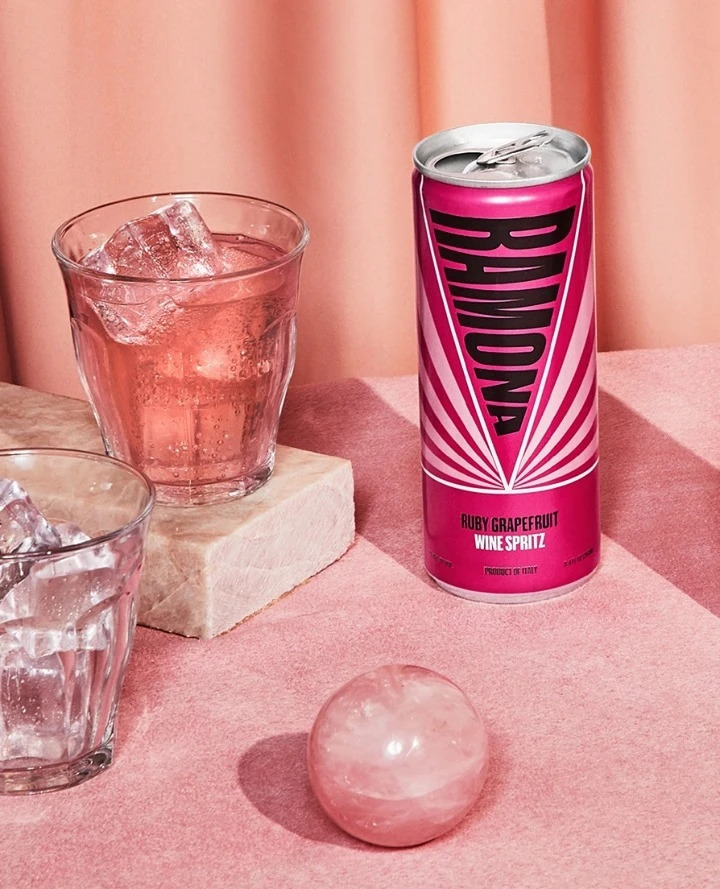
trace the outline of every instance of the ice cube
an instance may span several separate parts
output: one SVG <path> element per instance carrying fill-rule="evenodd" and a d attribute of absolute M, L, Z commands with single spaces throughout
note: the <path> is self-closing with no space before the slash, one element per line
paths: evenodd
<path fill-rule="evenodd" d="M 66 715 L 66 679 L 62 656 L 57 654 L 36 658 L 17 646 L 8 644 L 10 640 L 0 636 L 0 762 L 12 768 L 12 760 L 57 760 L 63 755 Z"/>
<path fill-rule="evenodd" d="M 102 282 L 97 291 L 97 297 L 90 300 L 90 305 L 100 319 L 106 332 L 116 341 L 129 344 L 145 344 L 161 336 L 170 323 L 177 306 L 171 297 L 171 285 L 156 284 L 152 285 L 131 285 Z M 137 292 L 138 287 L 151 287 L 152 291 Z M 137 296 L 147 297 L 141 303 L 136 300 Z"/>
<path fill-rule="evenodd" d="M 124 581 L 140 564 L 130 564 L 129 555 L 112 541 L 30 565 L 28 573 L 0 599 L 0 627 L 5 635 L 34 657 L 42 657 L 58 652 L 79 649 L 103 649 L 109 638 L 108 613 L 124 586 Z"/>
<path fill-rule="evenodd" d="M 209 229 L 193 204 L 186 200 L 179 200 L 146 216 L 131 221 L 123 225 L 100 247 L 90 252 L 82 262 L 86 267 L 108 273 L 151 278 L 183 278 L 206 277 L 223 271 L 223 262 Z"/>
<path fill-rule="evenodd" d="M 104 630 L 106 619 L 105 612 L 122 589 L 124 580 L 138 568 L 139 554 L 133 548 L 118 541 L 109 541 L 64 554 L 60 553 L 45 559 L 0 564 L 0 637 L 21 647 L 33 657 L 41 657 L 76 647 L 80 636 L 85 649 L 104 644 L 109 635 Z M 15 480 L 0 480 L 0 530 L 5 553 L 42 553 L 88 542 L 92 539 L 73 523 L 63 522 L 54 527 L 36 508 L 23 488 Z"/>
<path fill-rule="evenodd" d="M 34 505 L 26 491 L 16 481 L 9 479 L 0 479 L 0 554 L 39 552 L 60 548 L 62 544 L 60 536 Z"/>
<path fill-rule="evenodd" d="M 260 296 L 282 287 L 286 277 L 284 268 L 275 268 L 256 275 L 233 277 L 216 281 L 199 281 L 193 286 L 176 287 L 172 294 L 172 298 L 179 307 L 209 305 L 237 302 L 255 296 Z M 283 257 L 285 252 L 271 244 L 252 240 L 247 238 L 224 236 L 216 239 L 216 245 L 223 272 L 228 273 L 251 272 L 258 270 Z"/>
<path fill-rule="evenodd" d="M 4 635 L 8 643 L 13 645 L 15 651 L 21 649 L 33 658 L 44 658 L 64 652 L 85 651 L 103 651 L 111 644 L 115 599 L 104 601 L 87 613 L 78 618 L 76 623 L 49 625 L 28 620 L 15 625 L 10 624 L 5 628 Z"/>
<path fill-rule="evenodd" d="M 67 522 L 63 522 L 54 524 L 55 530 L 61 538 L 62 547 L 80 544 L 86 542 L 91 539 L 81 528 L 73 523 Z"/>
<path fill-rule="evenodd" d="M 14 561 L 13 562 L 0 564 L 0 608 L 2 607 L 3 597 L 29 572 L 29 564 L 18 563 Z"/>
<path fill-rule="evenodd" d="M 66 622 L 74 619 L 73 615 L 82 613 L 115 592 L 116 586 L 114 582 L 118 558 L 109 542 L 32 564 L 26 577 L 14 586 L 0 602 L 0 623 L 34 617 L 45 620 Z"/>
<path fill-rule="evenodd" d="M 160 279 L 154 282 L 119 282 L 111 279 L 87 282 L 86 289 L 89 303 L 99 317 L 105 329 L 114 340 L 130 344 L 144 344 L 162 334 L 172 320 L 182 294 L 191 289 L 163 282 L 169 278 L 203 278 L 225 270 L 223 255 L 195 206 L 188 200 L 179 200 L 145 217 L 133 220 L 120 227 L 103 245 L 90 252 L 82 262 L 86 267 L 107 273 Z"/>

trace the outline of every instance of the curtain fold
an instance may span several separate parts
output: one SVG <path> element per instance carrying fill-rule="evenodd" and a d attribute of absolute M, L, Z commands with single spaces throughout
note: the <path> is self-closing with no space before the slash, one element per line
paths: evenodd
<path fill-rule="evenodd" d="M 575 128 L 593 144 L 596 175 L 599 324 L 601 348 L 623 348 L 720 339 L 720 307 L 713 274 L 719 223 L 714 208 L 720 193 L 720 131 L 714 111 L 720 78 L 720 10 L 712 0 L 697 0 L 692 9 L 671 0 L 290 0 L 125 0 L 118 5 L 85 0 L 4 0 L 0 5 L 0 270 L 7 341 L 0 330 L 0 377 L 9 375 L 9 350 L 17 382 L 49 391 L 79 395 L 63 286 L 48 245 L 53 231 L 65 218 L 98 203 L 152 191 L 197 189 L 250 193 L 282 202 L 307 217 L 312 233 L 302 282 L 296 383 L 353 375 L 387 375 L 415 370 L 414 269 L 409 178 L 413 143 L 436 129 L 489 120 L 525 120 Z"/>
<path fill-rule="evenodd" d="M 0 382 L 13 382 L 14 378 L 11 368 L 11 354 L 7 337 L 2 309 L 2 305 L 0 302 Z"/>

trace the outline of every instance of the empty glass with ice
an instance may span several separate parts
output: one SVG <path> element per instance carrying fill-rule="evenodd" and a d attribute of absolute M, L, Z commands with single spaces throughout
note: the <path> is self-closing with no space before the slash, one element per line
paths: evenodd
<path fill-rule="evenodd" d="M 109 204 L 86 212 L 62 225 L 53 239 L 53 250 L 62 270 L 68 295 L 73 336 L 81 376 L 102 432 L 107 452 L 143 470 L 156 484 L 160 501 L 179 504 L 206 503 L 249 493 L 269 478 L 273 468 L 278 421 L 295 359 L 295 320 L 301 259 L 308 239 L 308 227 L 296 214 L 274 203 L 235 195 L 196 193 L 147 196 Z"/>
<path fill-rule="evenodd" d="M 75 451 L 38 449 L 0 452 L 0 794 L 52 790 L 80 783 L 107 767 L 112 762 L 115 712 L 135 630 L 138 591 L 147 527 L 154 500 L 153 486 L 142 474 L 112 458 Z"/>

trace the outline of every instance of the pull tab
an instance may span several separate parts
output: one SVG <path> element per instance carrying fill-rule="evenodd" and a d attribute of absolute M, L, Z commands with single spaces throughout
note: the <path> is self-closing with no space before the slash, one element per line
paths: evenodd
<path fill-rule="evenodd" d="M 537 132 L 488 150 L 482 153 L 462 170 L 463 174 L 471 173 L 476 167 L 507 163 L 514 163 L 516 157 L 526 151 L 535 148 L 539 148 L 549 143 L 554 136 L 549 130 L 541 130 Z"/>

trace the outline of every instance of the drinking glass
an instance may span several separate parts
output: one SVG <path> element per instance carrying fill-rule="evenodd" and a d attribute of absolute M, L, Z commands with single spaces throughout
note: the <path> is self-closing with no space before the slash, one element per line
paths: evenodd
<path fill-rule="evenodd" d="M 267 480 L 273 470 L 279 417 L 295 360 L 297 297 L 301 259 L 308 240 L 308 227 L 298 215 L 280 205 L 247 196 L 196 192 L 145 196 L 104 205 L 74 217 L 59 228 L 53 239 L 53 250 L 61 268 L 67 291 L 74 344 L 81 377 L 103 436 L 107 453 L 126 461 L 145 472 L 156 485 L 160 502 L 185 505 L 212 502 L 250 493 Z M 146 225 L 148 216 L 176 201 L 188 201 L 199 211 L 230 271 L 194 278 L 164 278 L 115 274 L 89 267 L 86 258 L 130 219 Z M 194 244 L 174 245 L 181 259 L 192 259 Z M 154 243 L 151 235 L 145 250 L 167 249 Z"/>
<path fill-rule="evenodd" d="M 52 790 L 77 784 L 97 774 L 112 763 L 115 714 L 136 625 L 137 599 L 147 528 L 155 497 L 152 485 L 140 472 L 112 458 L 68 449 L 0 450 L 0 479 L 13 479 L 23 487 L 64 545 L 47 551 L 26 551 L 30 537 L 0 554 L 0 794 Z M 19 507 L 0 500 L 0 542 L 7 545 Z M 43 520 L 33 519 L 36 528 Z"/>

